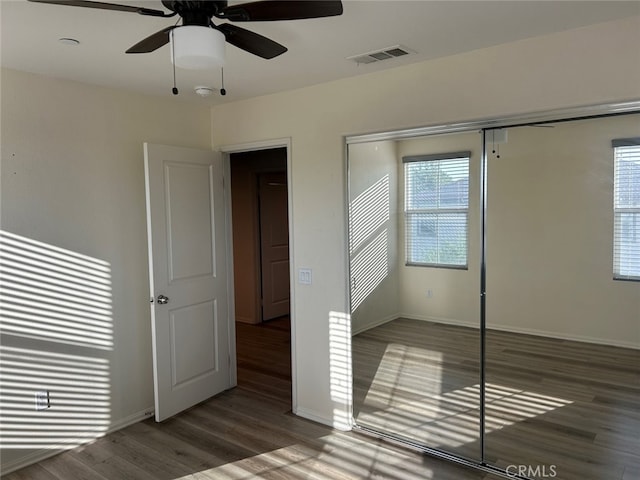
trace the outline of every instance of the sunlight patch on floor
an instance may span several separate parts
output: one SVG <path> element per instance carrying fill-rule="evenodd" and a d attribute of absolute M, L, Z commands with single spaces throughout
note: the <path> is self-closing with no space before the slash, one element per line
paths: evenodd
<path fill-rule="evenodd" d="M 462 380 L 455 378 L 447 378 L 447 367 L 443 365 L 442 354 L 437 351 L 397 344 L 389 344 L 380 362 L 357 419 L 358 424 L 382 431 L 396 434 L 412 439 L 429 446 L 441 448 L 453 448 L 479 441 L 480 383 L 460 387 L 454 386 Z M 496 384 L 486 384 L 486 434 L 491 432 L 574 403 L 569 400 Z"/>

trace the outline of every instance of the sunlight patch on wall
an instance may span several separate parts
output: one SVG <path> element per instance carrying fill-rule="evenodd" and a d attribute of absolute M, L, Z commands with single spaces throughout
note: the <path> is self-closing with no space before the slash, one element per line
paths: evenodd
<path fill-rule="evenodd" d="M 29 239 L 7 232 L 0 232 L 0 308 L 2 312 L 2 333 L 38 339 L 111 350 L 113 346 L 111 275 L 109 263 Z"/>
<path fill-rule="evenodd" d="M 3 345 L 0 349 L 0 361 L 2 365 L 2 377 L 0 381 L 0 436 L 3 448 L 34 448 L 49 449 L 70 448 L 95 438 L 107 430 L 110 424 L 110 384 L 108 359 L 59 354 L 38 350 L 7 347 Z M 50 395 L 50 408 L 35 411 L 35 392 L 48 391 Z"/>
<path fill-rule="evenodd" d="M 350 253 L 352 254 L 379 228 L 390 218 L 390 193 L 389 176 L 388 173 L 355 198 L 349 205 L 349 229 Z"/>
<path fill-rule="evenodd" d="M 387 276 L 389 272 L 389 249 L 388 228 L 384 227 L 390 218 L 390 193 L 389 174 L 386 174 L 370 186 L 353 200 L 349 203 L 349 233 L 350 267 L 351 309 L 352 314 Z"/>
<path fill-rule="evenodd" d="M 376 288 L 387 276 L 389 272 L 388 249 L 388 231 L 385 229 L 353 258 L 351 262 L 351 306 L 353 313 L 361 304 Z"/>
<path fill-rule="evenodd" d="M 106 357 L 113 349 L 113 335 L 111 269 L 107 262 L 8 232 L 2 231 L 0 235 L 0 285 L 1 333 L 0 362 L 3 368 L 0 383 L 0 440 L 3 449 L 56 449 L 71 448 L 101 436 L 108 430 L 111 420 L 110 362 Z"/>
<path fill-rule="evenodd" d="M 351 405 L 352 391 L 351 346 L 351 325 L 350 316 L 346 313 L 331 311 L 329 317 L 329 333 L 330 383 L 331 401 L 341 406 L 333 409 L 333 427 L 340 429 L 351 429 L 351 413 L 346 410 L 347 406 Z"/>

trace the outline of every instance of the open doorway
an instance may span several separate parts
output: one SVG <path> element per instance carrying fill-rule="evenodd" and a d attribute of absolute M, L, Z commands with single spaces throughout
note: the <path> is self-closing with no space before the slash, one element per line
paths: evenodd
<path fill-rule="evenodd" d="M 287 151 L 285 147 L 230 153 L 232 227 L 233 231 L 234 284 L 238 386 L 285 402 L 291 407 L 291 342 L 288 201 L 287 168 Z"/>

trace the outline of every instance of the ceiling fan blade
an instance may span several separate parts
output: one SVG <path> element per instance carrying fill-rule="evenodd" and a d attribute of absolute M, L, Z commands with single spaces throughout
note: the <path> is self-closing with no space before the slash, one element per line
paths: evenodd
<path fill-rule="evenodd" d="M 215 27 L 225 35 L 227 42 L 241 49 L 266 59 L 271 59 L 286 52 L 287 48 L 280 44 L 268 38 L 232 24 L 223 24 Z"/>
<path fill-rule="evenodd" d="M 81 7 L 129 12 L 136 13 L 143 15 L 164 17 L 168 15 L 163 11 L 139 7 L 92 1 L 84 0 L 27 0 L 31 2 Z"/>
<path fill-rule="evenodd" d="M 150 53 L 170 42 L 169 32 L 177 26 L 169 26 L 147 37 L 128 49 L 126 52 L 127 54 L 134 53 Z"/>
<path fill-rule="evenodd" d="M 341 15 L 343 11 L 342 1 L 314 1 L 304 0 L 300 1 L 276 0 L 264 0 L 259 1 L 230 6 L 222 10 L 221 14 L 216 14 L 217 17 L 227 19 L 233 21 L 266 21 L 289 20 L 317 18 Z"/>

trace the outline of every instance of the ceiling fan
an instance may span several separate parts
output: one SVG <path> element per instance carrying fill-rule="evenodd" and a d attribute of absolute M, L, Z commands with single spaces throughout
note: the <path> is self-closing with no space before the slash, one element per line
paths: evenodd
<path fill-rule="evenodd" d="M 186 37 L 189 29 L 189 43 L 200 40 L 224 45 L 224 41 L 250 53 L 266 59 L 271 59 L 287 51 L 286 47 L 268 38 L 246 29 L 229 23 L 215 25 L 212 18 L 234 22 L 253 22 L 306 19 L 335 16 L 343 14 L 342 1 L 290 0 L 265 0 L 239 4 L 228 5 L 228 1 L 206 0 L 162 0 L 162 4 L 170 12 L 134 6 L 82 0 L 28 0 L 32 2 L 129 12 L 145 16 L 170 17 L 177 15 L 182 19 L 181 25 L 168 26 L 142 40 L 127 50 L 126 53 L 149 53 L 169 43 L 172 36 L 179 32 Z M 205 27 L 207 31 L 201 29 L 184 27 Z M 196 66 L 185 66 L 185 68 L 201 68 Z M 199 30 L 201 35 L 191 36 Z M 207 49 L 207 45 L 201 47 Z"/>

